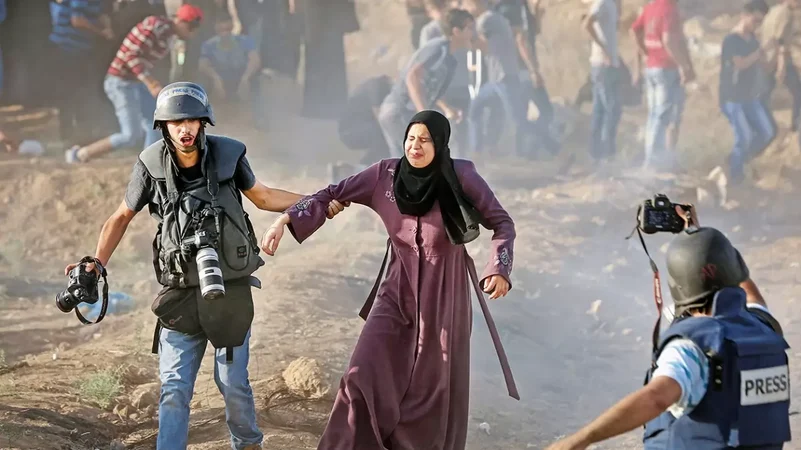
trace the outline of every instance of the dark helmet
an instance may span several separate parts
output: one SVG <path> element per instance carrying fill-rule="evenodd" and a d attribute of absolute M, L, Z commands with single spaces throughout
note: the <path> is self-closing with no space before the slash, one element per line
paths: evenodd
<path fill-rule="evenodd" d="M 705 306 L 715 292 L 726 287 L 736 287 L 749 278 L 749 271 L 739 252 L 720 230 L 708 227 L 702 227 L 683 231 L 670 243 L 666 256 L 670 290 L 674 301 L 677 317 L 683 314 L 687 309 Z"/>
<path fill-rule="evenodd" d="M 154 114 L 154 129 L 158 127 L 159 122 L 192 119 L 199 119 L 208 123 L 214 126 L 214 115 L 207 95 L 205 91 L 200 85 L 189 82 L 175 82 L 164 87 L 160 92 L 156 100 L 156 108 Z"/>

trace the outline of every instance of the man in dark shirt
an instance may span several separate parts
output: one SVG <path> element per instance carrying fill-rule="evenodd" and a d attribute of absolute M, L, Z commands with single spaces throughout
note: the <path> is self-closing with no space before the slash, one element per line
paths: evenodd
<path fill-rule="evenodd" d="M 719 91 L 719 99 L 721 110 L 730 122 L 735 136 L 735 140 L 730 159 L 730 176 L 733 182 L 740 182 L 744 177 L 744 166 L 746 162 L 756 156 L 768 146 L 775 136 L 776 127 L 768 111 L 760 100 L 758 83 L 763 55 L 755 32 L 769 9 L 764 0 L 752 0 L 744 6 L 739 23 L 730 34 L 725 37 L 722 46 Z"/>
<path fill-rule="evenodd" d="M 206 93 L 196 84 L 176 83 L 166 87 L 159 95 L 153 124 L 162 133 L 163 139 L 141 153 L 134 167 L 124 200 L 102 227 L 94 258 L 105 268 L 132 220 L 146 205 L 159 224 L 156 242 L 162 243 L 153 248 L 158 262 L 154 265 L 158 281 L 173 291 L 192 292 L 195 287 L 183 287 L 184 279 L 178 283 L 165 282 L 164 271 L 175 274 L 173 256 L 166 256 L 163 236 L 185 236 L 186 232 L 194 233 L 198 230 L 187 217 L 197 217 L 201 212 L 203 200 L 184 201 L 198 186 L 211 186 L 215 177 L 207 179 L 203 164 L 208 155 L 214 155 L 219 166 L 211 166 L 211 170 L 236 164 L 233 179 L 237 206 L 231 201 L 230 189 L 216 190 L 224 216 L 223 225 L 229 220 L 237 228 L 236 221 L 250 223 L 241 207 L 242 195 L 260 209 L 275 212 L 284 211 L 302 199 L 302 195 L 268 187 L 257 179 L 247 160 L 244 144 L 231 139 L 205 134 L 205 126 L 215 124 Z M 231 344 L 215 345 L 215 380 L 225 400 L 226 419 L 231 437 L 232 448 L 247 450 L 260 450 L 264 435 L 258 428 L 253 394 L 248 379 L 249 342 L 252 317 L 252 299 L 249 289 L 232 289 L 241 277 L 225 281 L 230 286 L 225 301 L 226 313 L 207 304 L 201 332 L 169 327 L 162 320 L 155 336 L 159 357 L 159 372 L 162 383 L 159 405 L 159 431 L 156 446 L 158 450 L 186 448 L 189 434 L 190 405 L 194 384 L 208 341 L 215 342 L 209 331 L 223 326 L 242 332 L 242 318 L 250 315 L 241 344 L 235 346 Z M 167 173 L 176 169 L 175 186 L 176 203 L 169 196 L 172 177 L 156 178 L 154 174 Z M 237 243 L 231 235 L 223 231 L 220 236 L 220 248 Z M 233 269 L 222 254 L 217 270 Z M 329 205 L 328 218 L 343 210 L 333 202 Z M 153 154 L 163 154 L 161 167 L 154 165 Z M 183 272 L 189 265 L 179 259 L 177 263 Z M 65 270 L 65 274 L 78 265 L 70 263 Z M 251 229 L 246 237 L 256 239 Z M 93 263 L 86 270 L 97 271 Z M 171 214 L 167 210 L 181 210 Z"/>

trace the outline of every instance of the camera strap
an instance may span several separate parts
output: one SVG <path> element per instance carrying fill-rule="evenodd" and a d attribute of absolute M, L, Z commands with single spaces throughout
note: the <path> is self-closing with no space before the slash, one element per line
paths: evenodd
<path fill-rule="evenodd" d="M 211 200 L 211 207 L 214 212 L 214 220 L 216 232 L 222 237 L 220 208 L 218 202 L 219 185 L 216 165 L 211 150 L 207 148 L 206 151 L 206 173 L 207 187 Z"/>
<path fill-rule="evenodd" d="M 212 208 L 217 208 L 217 197 L 219 190 L 218 176 L 214 159 L 211 150 L 206 148 L 205 161 L 206 167 L 203 169 L 206 171 L 207 189 L 211 198 Z"/>
<path fill-rule="evenodd" d="M 633 236 L 635 232 L 637 233 L 643 249 L 648 257 L 651 269 L 653 273 L 653 292 L 655 304 L 657 311 L 657 318 L 652 335 L 652 350 L 655 354 L 659 345 L 661 321 L 662 317 L 663 302 L 660 277 L 658 268 L 647 248 L 639 226 L 636 226 L 632 232 L 626 239 L 627 240 Z"/>
<path fill-rule="evenodd" d="M 96 267 L 100 271 L 100 275 L 103 279 L 102 298 L 102 304 L 100 312 L 97 319 L 93 322 L 89 321 L 82 315 L 77 307 L 75 309 L 76 316 L 84 325 L 96 324 L 102 321 L 106 314 L 108 307 L 108 291 L 107 272 L 105 268 L 98 259 L 90 256 L 86 256 L 80 260 L 79 265 L 94 263 Z"/>

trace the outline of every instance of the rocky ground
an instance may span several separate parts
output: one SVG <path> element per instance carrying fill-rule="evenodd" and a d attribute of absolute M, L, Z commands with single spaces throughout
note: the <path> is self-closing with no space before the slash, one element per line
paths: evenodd
<path fill-rule="evenodd" d="M 525 162 L 503 152 L 478 166 L 514 219 L 518 234 L 512 291 L 507 298 L 490 303 L 521 392 L 521 402 L 508 398 L 483 319 L 476 308 L 473 344 L 469 450 L 542 448 L 557 436 L 571 432 L 641 383 L 649 356 L 649 335 L 655 316 L 648 263 L 636 239 L 624 240 L 633 227 L 637 203 L 661 191 L 677 201 L 697 202 L 701 222 L 724 230 L 741 251 L 794 349 L 801 341 L 795 325 L 801 318 L 797 309 L 801 240 L 797 202 L 801 162 L 794 135 L 783 132 L 773 147 L 753 163 L 747 185 L 722 189 L 709 171 L 723 163 L 731 142 L 729 127 L 716 110 L 715 46 L 734 20 L 735 6 L 708 1 L 688 13 L 700 77 L 690 93 L 682 139 L 683 172 L 679 175 L 636 171 L 643 109 L 629 109 L 621 129 L 622 154 L 617 163 L 595 167 L 585 160 L 587 111 L 562 110 L 568 133 L 565 152 L 551 161 Z M 57 145 L 49 145 L 47 155 L 33 159 L 4 155 L 0 161 L 0 366 L 0 449 L 154 449 L 156 429 L 157 357 L 149 353 L 155 317 L 148 309 L 158 287 L 151 281 L 150 246 L 155 222 L 143 213 L 134 220 L 109 266 L 111 290 L 127 293 L 134 299 L 132 308 L 112 313 L 100 325 L 87 327 L 53 306 L 53 295 L 64 287 L 63 266 L 81 256 L 92 253 L 101 223 L 120 203 L 136 153 L 124 153 L 80 167 L 63 165 Z M 332 395 L 363 322 L 355 315 L 372 284 L 386 236 L 375 217 L 364 208 L 351 207 L 301 246 L 285 238 L 277 256 L 258 272 L 265 288 L 256 292 L 250 372 L 266 449 L 314 449 L 331 406 Z M 300 192 L 313 192 L 328 183 L 324 164 L 358 156 L 339 147 L 332 125 L 294 118 L 299 90 L 286 80 L 272 79 L 266 84 L 274 101 L 268 131 L 240 130 L 223 118 L 218 130 L 244 139 L 257 175 L 268 184 Z M 567 104 L 585 78 L 586 45 L 577 23 L 584 6 L 577 0 L 546 1 L 548 17 L 540 47 L 546 79 L 553 96 Z M 353 80 L 381 71 L 392 73 L 409 49 L 403 11 L 397 1 L 377 0 L 358 3 L 365 30 L 348 38 L 349 62 Z M 190 438 L 192 450 L 228 449 L 223 403 L 214 383 L 208 354 L 196 384 Z M 50 143 L 45 112 L 21 118 L 32 122 L 29 133 Z M 597 448 L 610 449 L 640 448 L 636 432 Z M 487 259 L 488 231 L 468 249 L 480 265 Z M 647 241 L 661 268 L 667 236 L 650 236 Z M 258 233 L 263 232 L 275 216 L 249 208 Z M 793 380 L 798 383 L 797 351 L 790 349 Z M 777 96 L 778 119 L 787 123 L 781 92 Z M 625 17 L 632 17 L 637 1 L 626 2 Z M 793 416 L 793 430 L 801 430 L 797 415 Z M 5 116 L 20 119 L 19 112 L 7 111 Z"/>

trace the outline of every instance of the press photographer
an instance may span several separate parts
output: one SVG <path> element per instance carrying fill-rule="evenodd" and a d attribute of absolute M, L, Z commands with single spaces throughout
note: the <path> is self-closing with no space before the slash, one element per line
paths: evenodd
<path fill-rule="evenodd" d="M 778 450 L 791 439 L 789 417 L 790 386 L 787 350 L 788 346 L 775 319 L 771 317 L 740 253 L 719 230 L 700 226 L 693 205 L 674 205 L 666 196 L 657 195 L 654 200 L 645 202 L 638 213 L 638 231 L 649 233 L 664 231 L 677 233 L 667 251 L 668 282 L 677 317 L 659 337 L 659 320 L 655 328 L 653 352 L 644 387 L 626 397 L 578 432 L 551 445 L 545 450 L 578 450 L 645 425 L 643 440 L 645 450 L 668 450 L 677 449 L 712 450 L 744 448 L 766 450 Z M 661 298 L 655 289 L 658 308 L 661 312 Z M 675 223 L 681 224 L 681 229 L 676 230 Z"/>
<path fill-rule="evenodd" d="M 161 131 L 163 139 L 143 151 L 134 167 L 124 200 L 102 227 L 95 255 L 96 261 L 105 267 L 134 216 L 147 205 L 158 226 L 153 246 L 153 260 L 156 278 L 164 286 L 151 307 L 158 318 L 153 348 L 160 356 L 159 368 L 162 385 L 159 407 L 159 428 L 157 450 L 185 449 L 187 444 L 191 401 L 195 381 L 208 341 L 215 347 L 215 380 L 225 400 L 226 416 L 234 449 L 260 449 L 263 436 L 257 426 L 253 395 L 248 379 L 249 339 L 253 313 L 251 286 L 259 287 L 259 281 L 251 276 L 263 263 L 252 225 L 242 205 L 242 194 L 261 210 L 282 212 L 301 199 L 301 195 L 267 187 L 256 179 L 245 155 L 246 149 L 242 142 L 222 136 L 206 135 L 206 125 L 214 125 L 214 116 L 205 91 L 197 84 L 181 82 L 168 85 L 158 94 L 153 128 Z M 82 263 L 87 273 L 99 274 L 101 269 L 83 260 L 66 268 L 67 275 Z M 334 200 L 328 210 L 329 218 L 340 212 L 343 206 Z"/>

